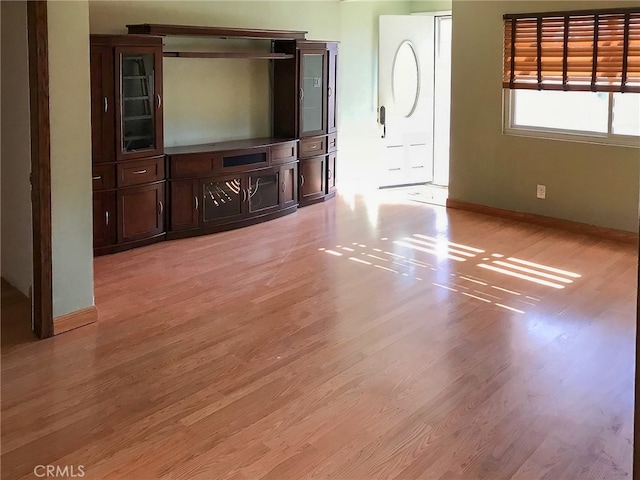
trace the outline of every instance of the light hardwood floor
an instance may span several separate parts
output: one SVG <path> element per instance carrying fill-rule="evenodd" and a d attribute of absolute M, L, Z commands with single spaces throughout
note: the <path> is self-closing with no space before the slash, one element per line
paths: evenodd
<path fill-rule="evenodd" d="M 341 197 L 277 220 L 231 232 L 159 244 L 94 260 L 99 322 L 44 341 L 17 345 L 2 352 L 2 479 L 34 478 L 35 465 L 82 466 L 87 479 L 310 479 L 623 479 L 631 476 L 635 318 L 637 255 L 634 247 L 535 226 L 417 203 Z"/>

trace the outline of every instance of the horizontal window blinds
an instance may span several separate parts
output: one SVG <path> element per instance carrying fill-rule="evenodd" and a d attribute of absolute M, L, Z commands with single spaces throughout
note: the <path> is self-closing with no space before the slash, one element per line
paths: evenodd
<path fill-rule="evenodd" d="M 640 7 L 632 9 L 504 15 L 504 53 L 503 88 L 521 89 L 622 92 L 640 92 Z"/>

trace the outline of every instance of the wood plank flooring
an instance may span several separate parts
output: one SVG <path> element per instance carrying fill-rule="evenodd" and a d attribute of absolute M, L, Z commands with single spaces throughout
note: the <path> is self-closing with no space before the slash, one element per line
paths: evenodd
<path fill-rule="evenodd" d="M 290 216 L 232 232 L 162 243 L 95 259 L 97 323 L 39 342 L 22 344 L 2 351 L 2 479 L 35 478 L 36 465 L 81 466 L 87 479 L 227 479 L 231 480 L 370 479 L 595 479 L 622 479 L 631 477 L 637 253 L 632 246 L 395 198 L 382 193 L 366 197 L 341 195 L 331 202 L 307 207 Z"/>
<path fill-rule="evenodd" d="M 31 325 L 31 312 L 30 299 L 23 294 L 2 278 L 1 281 L 2 306 L 1 325 L 1 348 L 3 353 L 8 352 L 17 346 L 36 341 L 38 337 L 32 332 Z"/>

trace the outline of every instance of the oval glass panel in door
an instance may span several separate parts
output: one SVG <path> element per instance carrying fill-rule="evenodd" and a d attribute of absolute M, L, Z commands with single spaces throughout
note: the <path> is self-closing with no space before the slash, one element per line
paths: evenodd
<path fill-rule="evenodd" d="M 420 94 L 419 87 L 420 75 L 416 53 L 412 45 L 408 40 L 401 43 L 396 52 L 393 64 L 392 81 L 392 90 L 393 98 L 397 113 L 405 117 L 410 117 L 414 111 Z"/>

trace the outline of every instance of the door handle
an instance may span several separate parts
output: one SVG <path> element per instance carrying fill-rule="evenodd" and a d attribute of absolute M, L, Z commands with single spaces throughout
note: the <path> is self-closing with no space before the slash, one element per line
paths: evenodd
<path fill-rule="evenodd" d="M 305 181 L 304 175 L 302 174 L 300 174 L 300 186 L 302 187 L 304 185 Z"/>
<path fill-rule="evenodd" d="M 303 88 L 300 88 L 299 94 L 300 100 L 301 102 L 304 98 L 304 92 Z"/>
<path fill-rule="evenodd" d="M 109 224 L 109 211 L 107 211 L 109 210 L 105 211 L 105 223 L 107 227 Z"/>
<path fill-rule="evenodd" d="M 328 95 L 330 98 L 333 94 L 333 91 L 331 87 L 329 85 L 328 90 Z"/>
<path fill-rule="evenodd" d="M 283 194 L 286 190 L 286 182 L 284 181 L 281 182 L 282 188 L 282 189 Z"/>
<path fill-rule="evenodd" d="M 380 123 L 383 127 L 383 133 L 381 137 L 381 138 L 385 138 L 386 136 L 386 107 L 384 106 L 380 106 L 379 111 L 379 121 Z"/>
<path fill-rule="evenodd" d="M 108 111 L 108 99 L 105 95 L 104 100 L 104 113 L 107 113 Z"/>
<path fill-rule="evenodd" d="M 162 104 L 162 99 L 160 94 L 158 94 L 156 95 L 157 101 L 157 108 L 160 108 Z"/>
<path fill-rule="evenodd" d="M 328 169 L 328 179 L 331 179 L 332 177 L 332 173 L 330 169 Z"/>
<path fill-rule="evenodd" d="M 162 216 L 164 209 L 163 202 L 161 201 L 157 202 L 159 203 L 159 215 Z"/>
<path fill-rule="evenodd" d="M 199 203 L 198 198 L 197 196 L 194 197 L 195 203 L 195 210 L 197 211 L 199 207 Z"/>
<path fill-rule="evenodd" d="M 101 180 L 102 178 L 102 176 L 100 175 L 96 176 L 94 176 L 93 175 L 92 180 Z"/>

